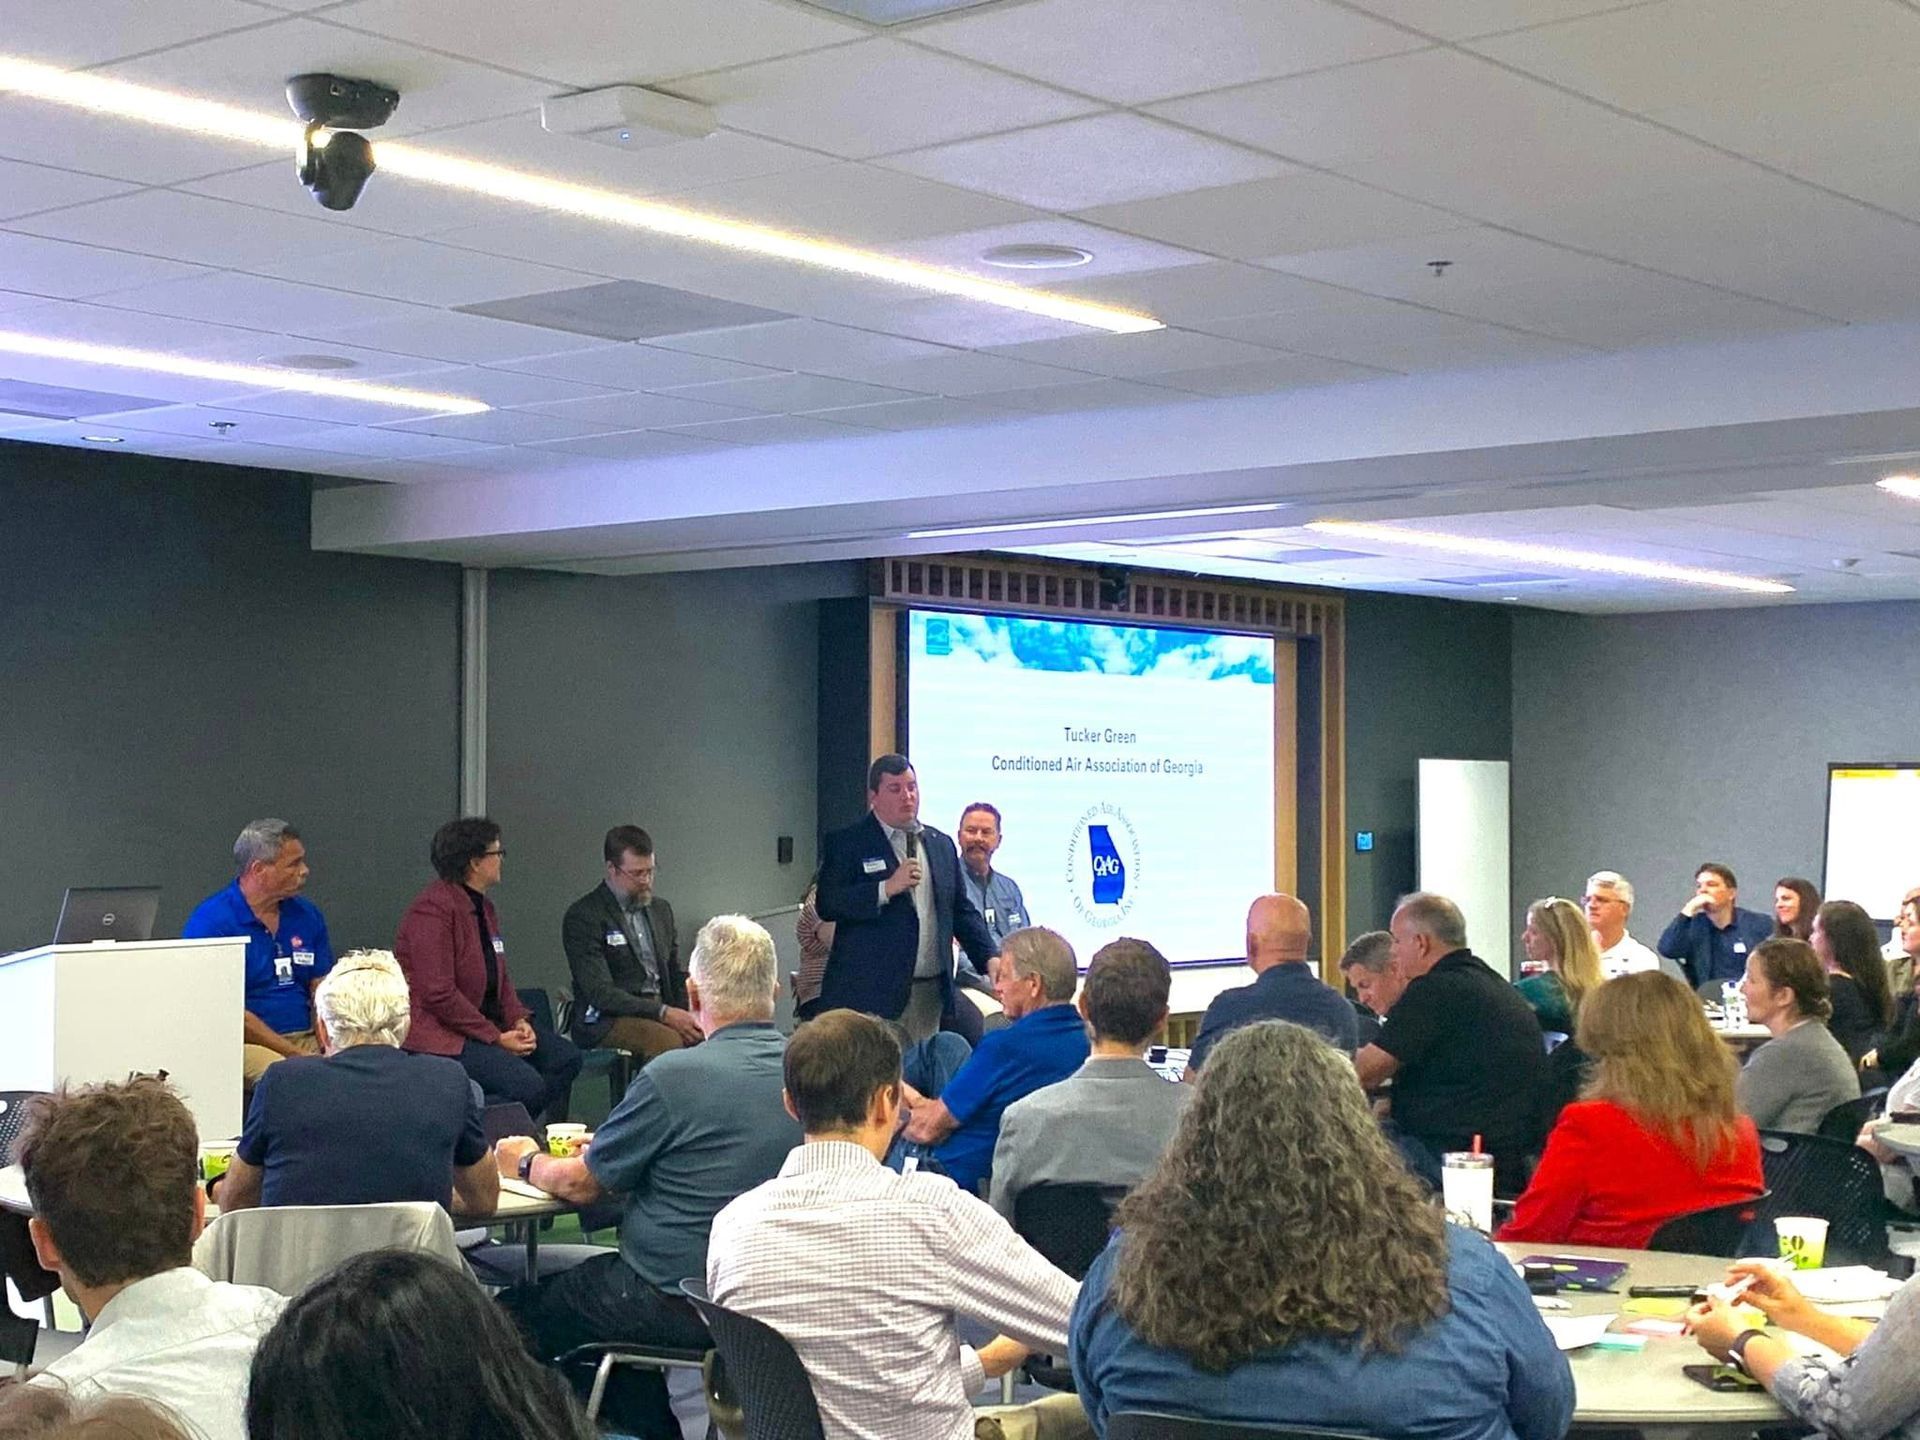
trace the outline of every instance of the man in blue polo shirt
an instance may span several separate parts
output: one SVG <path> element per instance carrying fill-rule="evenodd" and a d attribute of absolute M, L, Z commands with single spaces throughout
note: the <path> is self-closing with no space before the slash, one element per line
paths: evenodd
<path fill-rule="evenodd" d="M 1696 891 L 1662 933 L 1656 947 L 1660 955 L 1680 962 L 1691 985 L 1737 980 L 1744 976 L 1748 954 L 1774 932 L 1774 917 L 1737 906 L 1737 882 L 1730 868 L 1717 862 L 1705 862 L 1695 872 Z"/>
<path fill-rule="evenodd" d="M 1013 1102 L 1072 1075 L 1089 1059 L 1090 1043 L 1082 1017 L 1072 1004 L 1078 979 L 1075 955 L 1067 940 L 1052 930 L 1033 926 L 1008 936 L 993 964 L 995 991 L 1010 1024 L 984 1035 L 979 1046 L 935 1094 L 922 1092 L 908 1076 L 905 1089 L 911 1115 L 901 1134 L 908 1144 L 925 1147 L 961 1189 L 975 1194 L 989 1177 L 1002 1114 Z"/>
<path fill-rule="evenodd" d="M 1211 1048 L 1230 1031 L 1258 1020 L 1287 1020 L 1316 1031 L 1331 1044 L 1351 1055 L 1357 1044 L 1357 1018 L 1350 1004 L 1315 974 L 1307 958 L 1311 942 L 1311 920 L 1306 906 L 1293 896 L 1275 893 L 1262 896 L 1251 905 L 1246 922 L 1246 959 L 1256 978 L 1252 984 L 1220 992 L 1208 1006 L 1192 1047 L 1183 1079 L 1196 1080 Z"/>
<path fill-rule="evenodd" d="M 286 1056 L 321 1054 L 312 1016 L 311 989 L 332 968 L 334 956 L 325 922 L 318 908 L 299 895 L 309 873 L 304 846 L 297 831 L 284 820 L 269 818 L 252 821 L 240 833 L 234 845 L 236 879 L 195 908 L 182 930 L 183 938 L 246 936 L 243 1074 L 249 1088 L 267 1067 Z"/>

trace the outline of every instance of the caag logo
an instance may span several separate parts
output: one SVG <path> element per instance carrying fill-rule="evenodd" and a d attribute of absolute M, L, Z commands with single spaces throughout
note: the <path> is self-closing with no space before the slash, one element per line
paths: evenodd
<path fill-rule="evenodd" d="M 1104 801 L 1086 810 L 1075 822 L 1070 835 L 1065 865 L 1065 878 L 1074 908 L 1081 921 L 1097 928 L 1114 928 L 1130 913 L 1140 882 L 1140 849 L 1137 835 L 1122 809 Z"/>

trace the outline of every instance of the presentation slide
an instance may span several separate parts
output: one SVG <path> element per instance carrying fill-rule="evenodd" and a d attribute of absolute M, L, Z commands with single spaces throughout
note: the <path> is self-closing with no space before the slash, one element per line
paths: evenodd
<path fill-rule="evenodd" d="M 1274 872 L 1274 640 L 1270 637 L 917 610 L 908 613 L 908 737 L 922 793 L 922 820 L 955 834 L 965 805 L 986 800 L 1003 815 L 1003 843 L 993 866 L 1021 885 L 1031 922 L 1055 928 L 1070 940 L 1083 968 L 1100 945 L 1123 934 L 1150 940 L 1174 963 L 1243 959 L 1245 911 L 1253 897 L 1272 889 Z"/>
<path fill-rule="evenodd" d="M 1852 900 L 1878 921 L 1892 922 L 1904 893 L 1914 884 L 1912 817 L 1920 811 L 1920 763 L 1877 767 L 1830 766 L 1825 866 L 1822 891 L 1827 898 Z"/>

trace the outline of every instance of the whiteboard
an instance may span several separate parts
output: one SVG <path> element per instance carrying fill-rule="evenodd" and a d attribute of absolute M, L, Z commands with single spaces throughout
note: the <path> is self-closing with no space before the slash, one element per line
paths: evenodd
<path fill-rule="evenodd" d="M 1874 919 L 1891 924 L 1904 893 L 1920 881 L 1920 865 L 1914 850 L 1915 819 L 1920 819 L 1920 762 L 1870 765 L 1829 765 L 1829 775 L 1823 896 L 1859 903 Z"/>
<path fill-rule="evenodd" d="M 1510 762 L 1421 759 L 1418 763 L 1417 830 L 1417 883 L 1421 890 L 1438 893 L 1456 902 L 1465 916 L 1470 948 L 1497 973 L 1511 976 L 1510 803 Z"/>

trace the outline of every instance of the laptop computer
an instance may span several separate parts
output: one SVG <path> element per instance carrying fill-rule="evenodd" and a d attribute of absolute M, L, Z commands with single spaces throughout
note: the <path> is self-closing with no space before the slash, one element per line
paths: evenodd
<path fill-rule="evenodd" d="M 152 938 L 160 896 L 159 886 L 134 886 L 130 887 L 70 887 L 66 890 L 54 939 L 55 944 L 81 944 L 104 940 L 146 941 Z"/>

